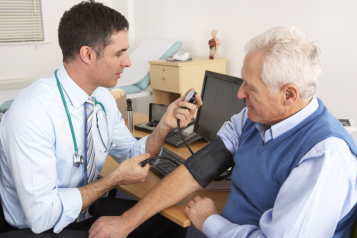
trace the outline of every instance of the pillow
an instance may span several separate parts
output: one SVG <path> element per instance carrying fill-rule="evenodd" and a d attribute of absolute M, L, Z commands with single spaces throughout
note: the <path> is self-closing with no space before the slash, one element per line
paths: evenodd
<path fill-rule="evenodd" d="M 7 101 L 0 105 L 0 112 L 4 113 L 9 109 L 11 105 L 14 100 L 11 100 Z"/>
<path fill-rule="evenodd" d="M 160 57 L 160 61 L 161 60 L 168 58 L 169 56 L 173 56 L 181 47 L 182 46 L 182 42 L 179 41 L 175 43 Z"/>
<path fill-rule="evenodd" d="M 145 75 L 144 79 L 139 82 L 133 85 L 139 88 L 141 90 L 145 90 L 150 84 L 150 72 L 148 72 L 146 76 Z"/>
<path fill-rule="evenodd" d="M 168 58 L 169 56 L 173 56 L 181 47 L 182 46 L 182 42 L 179 41 L 175 43 L 160 57 L 160 60 Z M 144 79 L 139 82 L 135 84 L 133 84 L 139 88 L 139 89 L 144 90 L 150 85 L 150 72 L 148 72 L 148 73 L 144 78 Z"/>

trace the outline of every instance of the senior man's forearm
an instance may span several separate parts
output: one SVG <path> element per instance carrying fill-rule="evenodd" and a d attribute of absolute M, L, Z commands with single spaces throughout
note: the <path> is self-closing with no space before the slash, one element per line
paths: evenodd
<path fill-rule="evenodd" d="M 127 221 L 126 225 L 130 226 L 130 229 L 133 230 L 141 224 L 152 216 L 168 207 L 169 207 L 177 203 L 191 193 L 197 190 L 200 186 L 198 183 L 189 172 L 184 165 L 182 165 L 179 167 L 169 175 L 161 181 L 132 208 L 123 214 L 124 221 Z"/>

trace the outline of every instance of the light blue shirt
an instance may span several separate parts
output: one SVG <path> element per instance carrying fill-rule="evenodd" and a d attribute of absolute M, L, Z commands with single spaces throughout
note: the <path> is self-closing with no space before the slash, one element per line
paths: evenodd
<path fill-rule="evenodd" d="M 299 166 L 294 169 L 280 189 L 273 208 L 263 213 L 259 223 L 259 227 L 247 224 L 234 224 L 220 215 L 213 215 L 207 218 L 203 227 L 203 231 L 209 238 L 256 237 L 262 238 L 267 237 L 332 237 L 335 231 L 338 222 L 350 211 L 357 201 L 357 161 L 344 140 L 334 137 L 330 137 L 315 145 L 299 162 Z M 315 96 L 306 107 L 297 113 L 283 121 L 271 127 L 257 123 L 257 128 L 265 144 L 276 138 L 294 127 L 314 112 L 319 106 Z M 240 144 L 243 126 L 248 117 L 246 107 L 241 113 L 232 117 L 230 122 L 226 122 L 218 133 L 227 147 L 234 156 Z M 236 212 L 239 217 L 239 211 Z"/>
<path fill-rule="evenodd" d="M 70 127 L 54 74 L 48 78 L 43 78 L 37 81 L 22 91 L 1 120 L 0 129 L 0 194 L 6 220 L 11 226 L 19 228 L 30 228 L 33 232 L 38 233 L 53 228 L 56 234 L 78 217 L 82 206 L 82 199 L 78 188 L 85 185 L 86 172 L 83 164 L 78 168 L 74 166 L 73 159 L 75 152 Z M 120 162 L 126 159 L 145 153 L 146 137 L 138 141 L 129 132 L 113 98 L 108 89 L 99 87 L 92 94 L 97 100 L 103 104 L 107 113 L 111 143 L 115 143 L 115 147 L 109 153 L 116 161 Z M 84 103 L 89 97 L 69 76 L 63 66 L 56 72 L 62 86 L 68 107 L 71 116 L 79 152 L 86 159 L 85 136 L 85 112 Z M 96 156 L 96 168 L 99 175 L 108 153 L 100 153 L 99 150 L 105 150 L 99 135 L 96 125 L 96 113 L 101 107 L 96 105 L 94 114 L 92 130 Z M 104 116 L 99 111 L 98 118 L 101 135 L 107 144 L 107 133 Z"/>

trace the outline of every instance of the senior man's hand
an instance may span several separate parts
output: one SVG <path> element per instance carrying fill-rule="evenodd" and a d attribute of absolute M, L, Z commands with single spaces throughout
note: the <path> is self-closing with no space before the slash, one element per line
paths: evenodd
<path fill-rule="evenodd" d="M 191 121 L 197 109 L 202 105 L 202 101 L 201 97 L 197 94 L 195 95 L 196 103 L 197 104 L 188 103 L 190 102 L 185 102 L 184 100 L 187 94 L 192 88 L 190 90 L 186 92 L 186 94 L 170 104 L 165 114 L 162 119 L 164 125 L 170 128 L 177 128 L 177 119 L 181 120 L 180 121 L 180 127 L 186 127 Z M 184 107 L 188 108 L 189 110 L 181 108 L 181 106 Z"/>
<path fill-rule="evenodd" d="M 195 198 L 188 203 L 188 207 L 185 208 L 185 212 L 193 224 L 199 231 L 203 232 L 203 226 L 206 219 L 210 216 L 215 214 L 219 214 L 219 213 L 213 202 L 210 198 L 205 197 L 201 198 L 200 196 L 196 196 Z"/>
<path fill-rule="evenodd" d="M 130 227 L 126 225 L 126 220 L 121 216 L 103 216 L 96 220 L 92 225 L 89 231 L 89 238 L 123 238 L 127 237 L 130 233 L 131 228 Z"/>

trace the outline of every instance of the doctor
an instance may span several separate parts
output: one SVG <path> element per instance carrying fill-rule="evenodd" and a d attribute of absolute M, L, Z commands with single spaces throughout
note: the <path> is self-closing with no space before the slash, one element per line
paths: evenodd
<path fill-rule="evenodd" d="M 125 67 L 130 67 L 131 63 L 127 53 L 128 45 L 127 32 L 129 25 L 124 16 L 112 9 L 94 1 L 80 3 L 64 13 L 60 21 L 58 32 L 60 45 L 63 55 L 63 65 L 49 77 L 40 79 L 22 91 L 2 119 L 0 126 L 0 194 L 6 220 L 13 230 L 29 228 L 37 234 L 52 228 L 58 234 L 63 228 L 72 229 L 88 230 L 93 222 L 100 216 L 120 215 L 136 204 L 134 201 L 101 197 L 118 185 L 144 182 L 150 166 L 140 167 L 140 162 L 159 153 L 168 131 L 176 126 L 176 120 L 180 118 L 181 126 L 186 126 L 191 120 L 196 110 L 202 103 L 200 97 L 196 95 L 197 105 L 184 102 L 182 97 L 171 104 L 163 118 L 151 135 L 137 141 L 129 132 L 112 96 L 106 88 L 114 87 Z M 185 237 L 187 231 L 160 215 L 156 216 L 131 234 L 136 237 Z M 101 171 L 108 153 L 121 164 L 110 174 L 97 182 L 97 176 Z M 180 105 L 190 109 L 181 109 Z"/>

